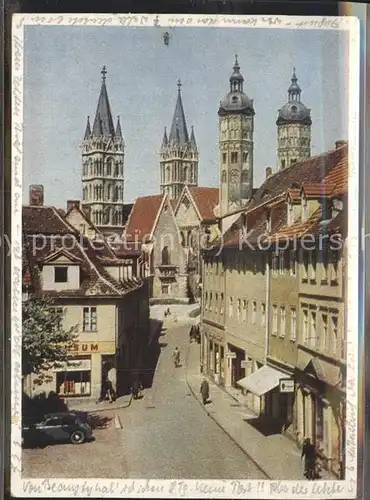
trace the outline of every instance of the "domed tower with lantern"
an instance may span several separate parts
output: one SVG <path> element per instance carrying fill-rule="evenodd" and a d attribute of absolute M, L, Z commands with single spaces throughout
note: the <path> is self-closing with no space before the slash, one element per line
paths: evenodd
<path fill-rule="evenodd" d="M 311 115 L 310 111 L 301 101 L 301 89 L 298 83 L 294 67 L 291 80 L 291 84 L 288 90 L 288 101 L 278 112 L 278 117 L 276 123 L 277 127 L 278 153 L 278 169 L 282 170 L 292 165 L 299 160 L 311 156 Z"/>
<path fill-rule="evenodd" d="M 245 205 L 251 197 L 253 186 L 253 149 L 254 117 L 255 113 L 252 99 L 245 94 L 243 88 L 244 79 L 240 71 L 237 55 L 230 80 L 230 90 L 220 105 L 218 113 L 219 117 L 219 142 L 220 164 L 220 215 L 222 216 Z"/>

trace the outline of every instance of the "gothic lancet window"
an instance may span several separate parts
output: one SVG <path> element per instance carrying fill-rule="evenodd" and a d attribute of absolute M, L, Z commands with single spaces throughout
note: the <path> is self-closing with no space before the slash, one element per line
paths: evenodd
<path fill-rule="evenodd" d="M 111 176 L 112 174 L 112 166 L 113 162 L 111 158 L 110 158 L 107 160 L 106 175 Z"/>
<path fill-rule="evenodd" d="M 167 246 L 166 246 L 162 249 L 161 256 L 162 265 L 170 265 L 170 254 L 169 250 Z"/>
<path fill-rule="evenodd" d="M 240 196 L 240 174 L 238 170 L 233 170 L 230 172 L 229 187 L 229 200 L 231 201 L 235 201 L 239 200 Z"/>
<path fill-rule="evenodd" d="M 114 192 L 113 201 L 116 202 L 118 201 L 119 193 L 119 191 L 118 186 L 115 186 L 114 188 Z"/>
<path fill-rule="evenodd" d="M 227 177 L 227 175 L 226 170 L 222 170 L 221 177 L 221 181 L 222 183 L 226 183 Z"/>

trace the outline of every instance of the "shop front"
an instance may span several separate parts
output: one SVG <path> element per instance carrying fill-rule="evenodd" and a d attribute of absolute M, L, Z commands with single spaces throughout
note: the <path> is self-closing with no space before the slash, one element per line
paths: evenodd
<path fill-rule="evenodd" d="M 287 426 L 292 419 L 292 397 L 290 393 L 292 385 L 294 390 L 294 384 L 287 374 L 268 365 L 261 365 L 260 363 L 251 361 L 249 365 L 254 368 L 253 372 L 248 374 L 237 381 L 237 385 L 242 389 L 244 394 L 251 399 L 252 403 L 251 407 L 255 412 L 266 420 L 270 420 L 276 432 L 281 432 L 281 430 Z M 285 380 L 285 384 L 281 383 Z"/>
<path fill-rule="evenodd" d="M 215 328 L 213 328 L 208 325 L 204 325 L 201 337 L 201 356 L 204 356 L 201 360 L 201 365 L 203 372 L 212 378 L 216 384 L 223 386 L 225 383 L 225 350 L 223 340 L 223 332 L 221 332 Z"/>
<path fill-rule="evenodd" d="M 104 396 L 108 385 L 116 393 L 116 367 L 115 342 L 76 342 L 71 351 L 70 359 L 60 367 L 54 369 L 54 375 L 55 389 L 57 394 L 62 397 L 76 397 L 91 398 L 96 400 Z"/>

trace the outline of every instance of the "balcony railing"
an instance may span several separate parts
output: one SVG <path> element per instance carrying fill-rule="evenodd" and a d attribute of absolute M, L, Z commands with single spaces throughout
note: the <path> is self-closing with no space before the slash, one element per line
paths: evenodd
<path fill-rule="evenodd" d="M 160 264 L 162 265 L 158 265 L 159 273 L 160 278 L 171 278 L 175 279 L 176 275 L 178 271 L 178 267 L 176 265 L 166 264 L 168 265 L 164 265 Z"/>

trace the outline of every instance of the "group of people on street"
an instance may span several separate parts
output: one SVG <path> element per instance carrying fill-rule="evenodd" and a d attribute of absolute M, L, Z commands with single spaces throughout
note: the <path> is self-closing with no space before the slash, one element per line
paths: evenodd
<path fill-rule="evenodd" d="M 193 340 L 199 344 L 201 339 L 200 334 L 200 330 L 199 325 L 197 325 L 193 324 L 190 329 L 189 333 L 190 343 L 194 341 Z"/>

